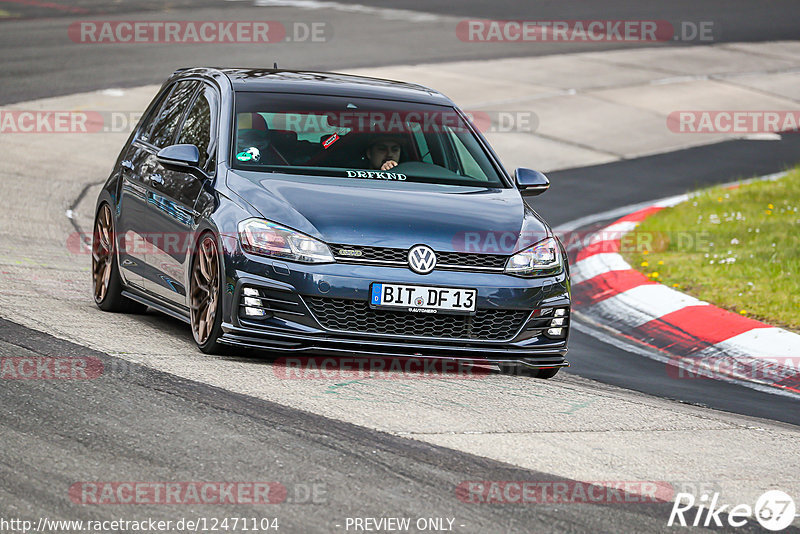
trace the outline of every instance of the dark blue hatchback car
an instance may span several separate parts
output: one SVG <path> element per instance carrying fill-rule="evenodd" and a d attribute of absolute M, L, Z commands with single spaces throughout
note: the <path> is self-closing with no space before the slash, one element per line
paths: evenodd
<path fill-rule="evenodd" d="M 214 353 L 231 344 L 280 352 L 461 359 L 524 369 L 547 379 L 565 365 L 570 315 L 569 274 L 565 251 L 553 232 L 522 198 L 543 193 L 550 184 L 540 172 L 519 168 L 511 178 L 481 134 L 451 100 L 433 90 L 414 84 L 320 72 L 204 68 L 180 70 L 167 80 L 124 147 L 98 199 L 93 240 L 93 287 L 96 304 L 106 311 L 135 311 L 150 307 L 188 322 L 200 350 Z"/>

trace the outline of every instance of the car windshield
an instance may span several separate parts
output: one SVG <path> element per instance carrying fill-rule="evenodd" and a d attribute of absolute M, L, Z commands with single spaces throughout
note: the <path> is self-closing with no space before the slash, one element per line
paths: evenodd
<path fill-rule="evenodd" d="M 465 186 L 505 187 L 496 168 L 470 127 L 458 112 L 451 107 L 372 99 L 310 95 L 250 92 L 237 92 L 235 102 L 235 139 L 232 152 L 232 167 L 239 169 L 264 172 L 297 173 L 346 178 L 419 182 Z"/>

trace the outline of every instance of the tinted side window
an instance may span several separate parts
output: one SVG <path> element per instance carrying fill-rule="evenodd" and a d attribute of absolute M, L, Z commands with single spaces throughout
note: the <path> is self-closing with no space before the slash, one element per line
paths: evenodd
<path fill-rule="evenodd" d="M 157 96 L 148 108 L 149 111 L 145 117 L 144 116 L 138 129 L 138 138 L 147 141 L 149 138 L 149 134 L 152 129 L 155 120 L 159 117 L 161 109 L 163 106 L 164 102 L 174 88 L 174 85 L 165 89 L 160 93 Z"/>
<path fill-rule="evenodd" d="M 200 154 L 199 167 L 204 168 L 209 158 L 215 149 L 215 139 L 217 108 L 218 110 L 216 92 L 209 86 L 204 83 L 185 120 L 177 143 L 182 144 L 192 144 L 198 147 Z"/>
<path fill-rule="evenodd" d="M 197 85 L 197 81 L 180 81 L 165 102 L 161 109 L 159 116 L 152 130 L 147 137 L 143 137 L 144 140 L 149 142 L 159 148 L 162 148 L 171 144 L 175 134 L 176 128 Z"/>

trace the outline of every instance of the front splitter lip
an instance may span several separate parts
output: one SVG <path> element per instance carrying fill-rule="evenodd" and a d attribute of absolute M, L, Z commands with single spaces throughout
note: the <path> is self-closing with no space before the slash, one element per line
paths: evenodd
<path fill-rule="evenodd" d="M 567 351 L 566 343 L 556 343 L 549 347 L 524 348 L 505 346 L 488 346 L 474 347 L 454 345 L 391 342 L 387 340 L 372 341 L 368 339 L 362 339 L 305 335 L 294 333 L 267 332 L 240 328 L 227 323 L 223 325 L 224 334 L 218 341 L 224 344 L 279 352 L 344 356 L 415 358 L 467 361 L 479 364 L 521 364 L 531 367 L 540 368 L 566 367 L 570 365 L 564 358 Z"/>

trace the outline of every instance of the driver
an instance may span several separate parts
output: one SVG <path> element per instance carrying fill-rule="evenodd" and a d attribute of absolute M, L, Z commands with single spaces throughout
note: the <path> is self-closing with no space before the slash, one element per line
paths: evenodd
<path fill-rule="evenodd" d="M 387 171 L 398 165 L 400 159 L 402 143 L 402 137 L 391 135 L 381 135 L 370 140 L 365 152 L 365 157 L 370 169 Z"/>

